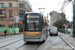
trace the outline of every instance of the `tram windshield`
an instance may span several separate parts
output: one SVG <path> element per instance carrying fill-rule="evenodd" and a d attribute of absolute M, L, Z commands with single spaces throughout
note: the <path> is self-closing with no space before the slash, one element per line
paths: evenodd
<path fill-rule="evenodd" d="M 39 20 L 40 22 L 39 18 L 40 20 L 40 15 L 38 14 L 29 14 L 25 15 L 27 16 L 27 21 L 26 30 L 41 30 L 41 26 Z"/>

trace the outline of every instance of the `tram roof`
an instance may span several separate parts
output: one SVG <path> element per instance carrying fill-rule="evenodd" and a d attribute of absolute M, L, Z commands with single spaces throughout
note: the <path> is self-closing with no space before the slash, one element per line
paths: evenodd
<path fill-rule="evenodd" d="M 43 13 L 33 12 L 27 12 L 24 14 L 32 13 L 36 13 L 41 14 Z"/>

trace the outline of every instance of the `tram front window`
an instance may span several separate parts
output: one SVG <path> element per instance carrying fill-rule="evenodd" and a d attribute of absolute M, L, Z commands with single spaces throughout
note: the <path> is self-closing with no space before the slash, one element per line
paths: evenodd
<path fill-rule="evenodd" d="M 39 22 L 35 21 L 28 21 L 27 24 L 26 28 L 27 26 L 26 30 L 39 30 Z"/>
<path fill-rule="evenodd" d="M 26 30 L 37 30 L 35 31 L 41 30 L 41 26 L 39 20 L 39 14 L 34 14 L 36 15 L 32 14 L 28 14 L 27 17 L 27 19 Z"/>

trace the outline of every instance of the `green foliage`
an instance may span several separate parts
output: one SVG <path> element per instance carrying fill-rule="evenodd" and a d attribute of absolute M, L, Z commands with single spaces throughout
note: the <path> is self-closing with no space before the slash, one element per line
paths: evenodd
<path fill-rule="evenodd" d="M 65 19 L 61 20 L 63 19 L 61 19 L 57 21 L 52 24 L 58 28 L 58 32 L 59 31 L 64 33 L 66 31 L 64 30 L 65 28 L 64 24 L 70 26 L 70 22 Z M 63 20 L 63 24 L 62 23 Z M 63 29 L 62 28 L 63 25 Z"/>
<path fill-rule="evenodd" d="M 70 35 L 70 33 L 65 33 L 68 35 Z"/>
<path fill-rule="evenodd" d="M 58 29 L 61 29 L 63 25 L 63 27 L 64 29 L 64 24 L 67 25 L 69 25 L 69 21 L 68 21 L 65 19 L 62 20 L 62 19 L 59 20 L 53 23 L 54 26 L 58 27 Z M 62 23 L 63 20 L 63 24 Z"/>
<path fill-rule="evenodd" d="M 64 33 L 64 30 L 66 29 L 58 29 L 58 31 Z"/>

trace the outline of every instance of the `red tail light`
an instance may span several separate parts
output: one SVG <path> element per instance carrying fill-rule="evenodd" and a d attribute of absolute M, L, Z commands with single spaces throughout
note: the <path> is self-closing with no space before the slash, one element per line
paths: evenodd
<path fill-rule="evenodd" d="M 57 31 L 58 33 L 58 28 Z"/>

